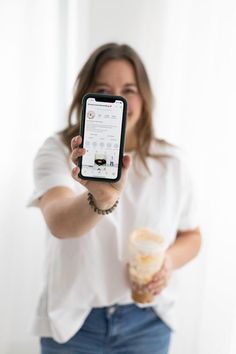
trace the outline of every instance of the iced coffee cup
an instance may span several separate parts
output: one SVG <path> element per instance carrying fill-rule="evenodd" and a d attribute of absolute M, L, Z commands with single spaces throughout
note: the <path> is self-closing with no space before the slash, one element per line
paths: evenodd
<path fill-rule="evenodd" d="M 129 275 L 132 286 L 132 297 L 135 302 L 142 303 L 148 303 L 153 301 L 154 295 L 149 292 L 146 288 L 147 283 L 149 283 L 152 279 L 153 275 L 161 269 L 164 259 L 166 245 L 163 237 L 151 231 L 151 230 L 142 228 L 136 230 L 130 235 L 129 240 Z"/>

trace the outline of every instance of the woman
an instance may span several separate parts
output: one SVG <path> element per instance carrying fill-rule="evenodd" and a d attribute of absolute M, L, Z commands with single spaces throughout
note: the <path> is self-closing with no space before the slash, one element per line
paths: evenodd
<path fill-rule="evenodd" d="M 175 272 L 198 254 L 201 241 L 192 187 L 191 179 L 176 147 L 154 137 L 152 122 L 153 98 L 147 74 L 138 54 L 129 46 L 110 43 L 100 47 L 94 51 L 81 70 L 76 81 L 74 96 L 69 113 L 69 124 L 65 130 L 46 140 L 36 156 L 34 165 L 35 191 L 30 204 L 40 207 L 48 228 L 47 273 L 44 290 L 41 296 L 34 325 L 34 332 L 41 337 L 41 353 L 92 354 L 106 353 L 115 354 L 168 354 L 173 318 L 172 313 L 175 295 Z M 86 181 L 78 178 L 79 169 L 77 165 L 78 158 L 87 152 L 80 145 L 83 139 L 78 135 L 82 96 L 88 92 L 105 93 L 124 96 L 128 102 L 128 117 L 126 133 L 125 153 L 121 178 L 117 183 Z M 131 297 L 130 283 L 127 276 L 127 239 L 131 232 L 140 227 L 145 227 L 164 235 L 168 247 L 162 268 L 147 285 L 147 290 L 155 295 L 153 302 L 148 304 L 135 304 Z M 96 209 L 113 211 L 107 215 L 98 214 Z M 88 203 L 88 191 L 92 196 L 93 207 Z"/>

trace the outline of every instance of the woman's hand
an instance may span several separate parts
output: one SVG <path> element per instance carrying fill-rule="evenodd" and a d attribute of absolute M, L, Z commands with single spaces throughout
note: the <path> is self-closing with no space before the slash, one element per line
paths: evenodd
<path fill-rule="evenodd" d="M 71 148 L 72 150 L 71 155 L 71 159 L 76 166 L 72 171 L 72 177 L 77 181 L 87 188 L 90 193 L 92 194 L 95 201 L 96 206 L 101 209 L 109 209 L 119 198 L 121 193 L 124 188 L 125 183 L 127 176 L 128 169 L 131 163 L 131 159 L 129 155 L 124 156 L 123 160 L 123 164 L 121 177 L 118 182 L 111 183 L 87 180 L 82 179 L 78 177 L 80 169 L 77 165 L 78 163 L 78 159 L 86 153 L 85 149 L 80 147 L 82 140 L 81 136 L 75 136 L 71 141 Z"/>
<path fill-rule="evenodd" d="M 168 285 L 173 269 L 172 261 L 171 260 L 170 256 L 166 253 L 162 267 L 153 277 L 151 281 L 146 285 L 147 290 L 150 292 L 154 295 L 159 295 Z"/>

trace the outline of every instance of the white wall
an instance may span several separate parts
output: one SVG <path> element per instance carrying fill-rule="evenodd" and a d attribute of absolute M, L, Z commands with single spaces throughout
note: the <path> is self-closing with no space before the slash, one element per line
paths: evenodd
<path fill-rule="evenodd" d="M 26 332 L 37 299 L 42 280 L 41 269 L 44 247 L 44 227 L 39 211 L 32 209 L 26 209 L 27 201 L 33 188 L 32 173 L 32 163 L 35 153 L 46 137 L 65 125 L 65 114 L 75 75 L 86 54 L 87 39 L 88 7 L 87 1 L 79 1 L 79 12 L 77 1 L 70 1 L 69 5 L 65 1 L 51 0 L 6 0 L 0 1 L 0 41 L 1 45 L 0 66 L 0 85 L 1 103 L 0 107 L 1 125 L 1 137 L 0 141 L 1 155 L 1 172 L 0 183 L 1 187 L 0 210 L 0 300 L 0 354 L 36 354 L 38 350 L 37 340 Z M 70 22 L 65 16 L 70 14 Z"/>
<path fill-rule="evenodd" d="M 41 268 L 44 240 L 42 236 L 44 228 L 40 214 L 36 211 L 24 209 L 32 187 L 32 162 L 34 154 L 44 138 L 64 125 L 66 108 L 71 96 L 72 86 L 78 70 L 90 51 L 98 45 L 108 41 L 127 42 L 134 46 L 142 56 L 149 72 L 156 97 L 156 130 L 159 135 L 185 148 L 190 158 L 190 164 L 196 180 L 200 204 L 204 244 L 201 256 L 182 271 L 182 285 L 179 297 L 179 331 L 175 334 L 172 345 L 171 354 L 233 354 L 235 346 L 234 338 L 236 325 L 235 317 L 235 266 L 234 251 L 236 244 L 235 232 L 236 226 L 234 209 L 236 169 L 233 163 L 236 149 L 234 135 L 235 130 L 236 58 L 236 5 L 234 1 L 186 0 L 122 0 L 118 1 L 102 0 L 50 0 L 0 0 L 0 38 L 1 42 L 0 89 L 2 100 L 0 108 L 2 126 L 1 143 L 1 170 L 0 259 L 0 299 L 0 354 L 37 354 L 37 340 L 27 335 L 25 330 L 35 304 L 41 281 Z"/>
<path fill-rule="evenodd" d="M 1 145 L 1 237 L 0 241 L 1 263 L 0 271 L 1 287 L 0 303 L 1 325 L 0 353 L 30 353 L 35 342 L 25 331 L 40 282 L 38 280 L 43 247 L 43 239 L 39 236 L 44 230 L 39 214 L 26 210 L 25 206 L 32 183 L 32 159 L 45 134 L 49 134 L 55 128 L 58 112 L 56 103 L 58 91 L 57 37 L 57 23 L 54 19 L 54 12 L 58 10 L 56 1 L 52 1 L 46 8 L 46 1 L 33 3 L 29 1 L 3 1 L 1 5 L 0 17 L 1 55 L 0 75 L 1 79 L 1 120 L 2 124 Z"/>

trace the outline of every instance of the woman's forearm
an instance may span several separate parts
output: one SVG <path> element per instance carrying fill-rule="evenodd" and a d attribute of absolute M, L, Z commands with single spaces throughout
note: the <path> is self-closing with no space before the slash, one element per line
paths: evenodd
<path fill-rule="evenodd" d="M 41 208 L 46 222 L 52 234 L 58 238 L 62 239 L 81 236 L 89 231 L 105 216 L 100 214 L 95 213 L 88 203 L 87 196 L 86 192 L 76 197 L 73 193 L 64 195 L 57 198 L 52 198 L 52 202 L 48 201 Z"/>
<path fill-rule="evenodd" d="M 198 228 L 196 229 L 183 232 L 178 232 L 177 237 L 175 241 L 169 248 L 167 251 L 167 255 L 168 255 L 171 261 L 173 270 L 177 269 L 183 266 L 194 258 L 198 253 L 200 249 L 201 243 L 201 234 L 199 229 Z"/>

